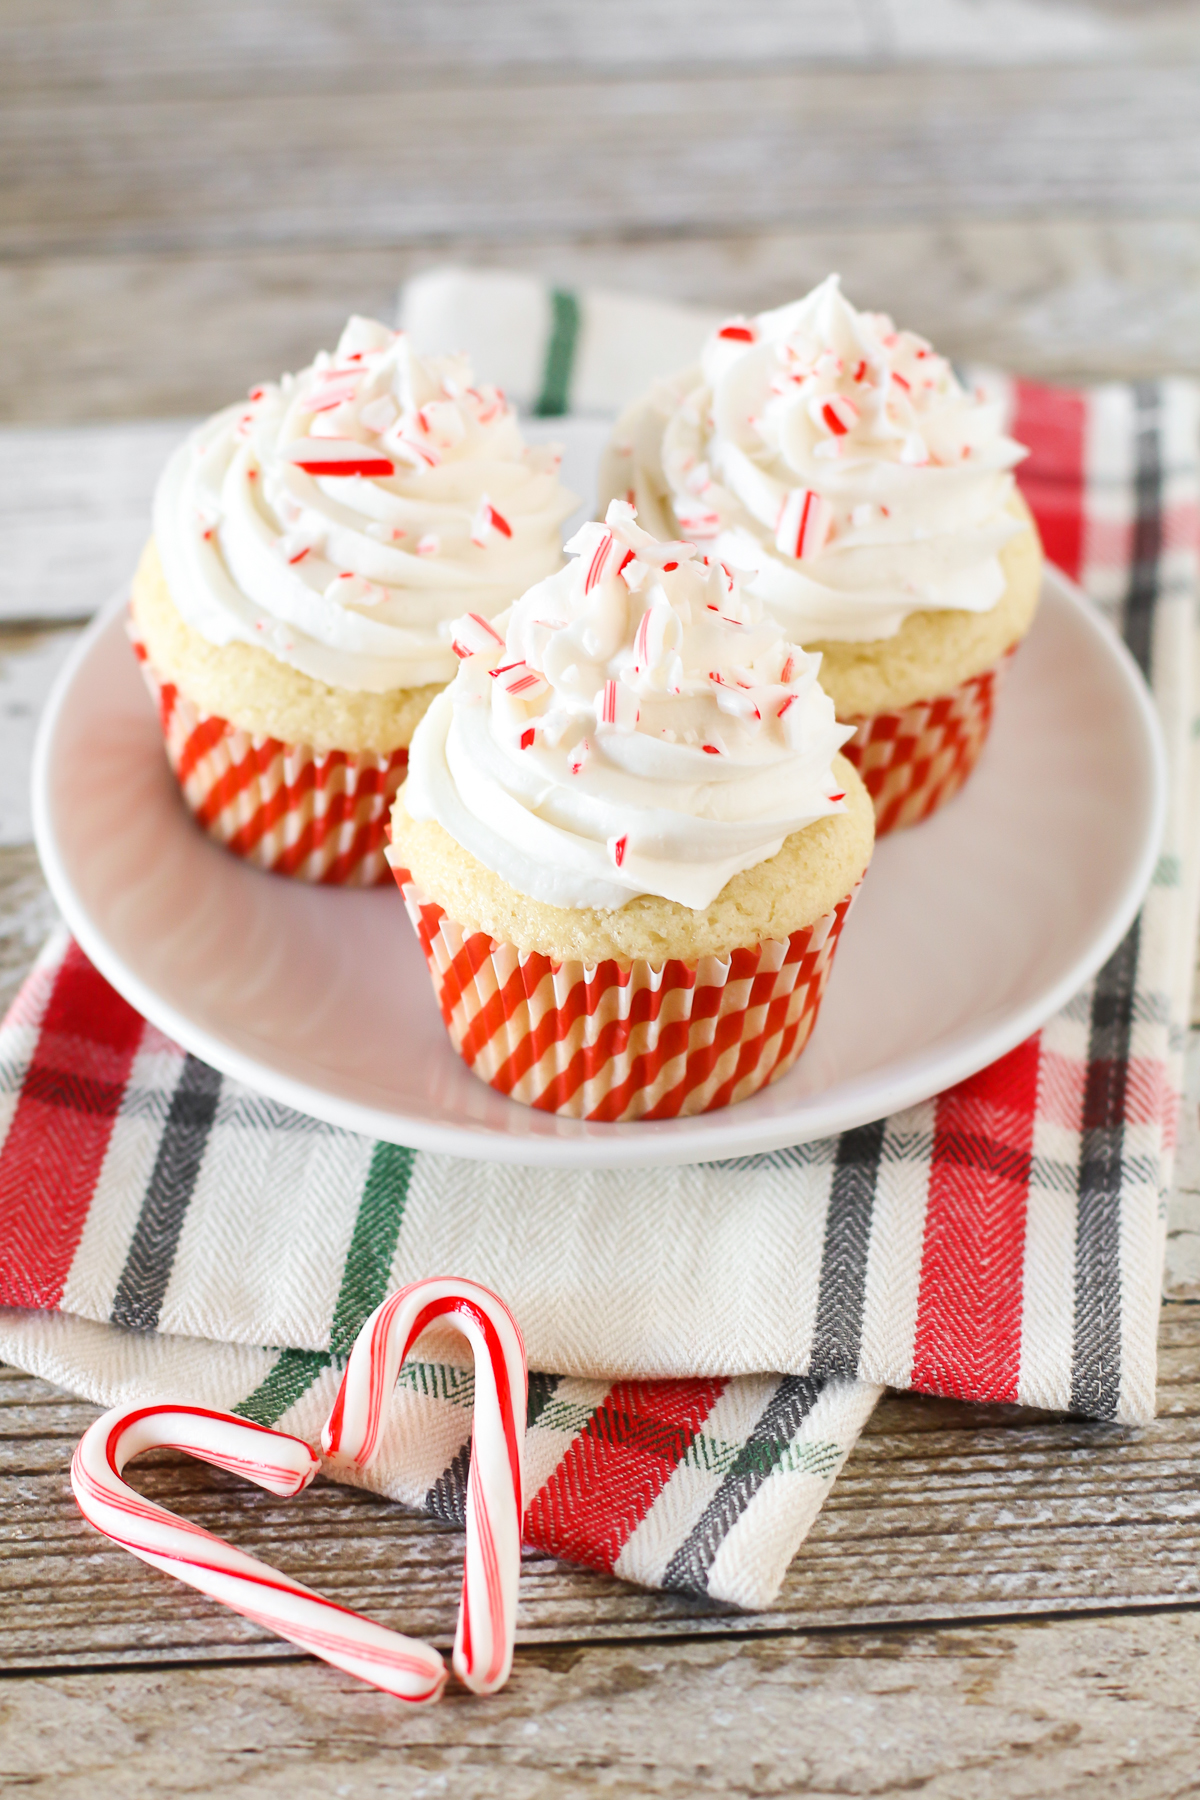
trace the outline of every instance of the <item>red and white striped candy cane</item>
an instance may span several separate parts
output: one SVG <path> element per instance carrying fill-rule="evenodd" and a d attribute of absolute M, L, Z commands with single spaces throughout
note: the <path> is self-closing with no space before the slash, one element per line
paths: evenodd
<path fill-rule="evenodd" d="M 392 1393 L 401 1363 L 420 1334 L 435 1321 L 452 1325 L 468 1339 L 474 1352 L 475 1386 L 471 1457 L 466 1500 L 466 1545 L 464 1579 L 453 1657 L 454 1670 L 467 1687 L 479 1694 L 495 1692 L 507 1680 L 512 1660 L 521 1545 L 522 1465 L 526 1413 L 527 1369 L 521 1333 L 508 1307 L 492 1291 L 467 1279 L 437 1278 L 416 1282 L 391 1295 L 362 1326 L 322 1440 L 326 1454 L 366 1468 L 379 1448 L 385 1406 Z"/>
<path fill-rule="evenodd" d="M 303 1441 L 230 1414 L 193 1406 L 161 1404 L 111 1409 L 90 1427 L 75 1450 L 70 1477 L 77 1501 L 89 1523 L 137 1557 L 205 1593 L 337 1667 L 413 1705 L 437 1700 L 448 1675 L 441 1655 L 431 1647 L 387 1629 L 323 1597 L 189 1521 L 144 1499 L 125 1483 L 121 1473 L 130 1458 L 151 1447 L 169 1447 L 231 1471 L 284 1498 L 306 1488 L 319 1468 L 319 1457 Z"/>

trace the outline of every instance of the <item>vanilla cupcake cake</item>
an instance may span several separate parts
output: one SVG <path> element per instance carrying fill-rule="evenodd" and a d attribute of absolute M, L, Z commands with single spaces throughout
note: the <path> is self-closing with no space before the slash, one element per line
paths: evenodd
<path fill-rule="evenodd" d="M 790 1067 L 811 1034 L 848 905 L 870 859 L 874 832 L 871 803 L 856 772 L 837 752 L 848 735 L 817 680 L 819 659 L 796 647 L 727 570 L 688 543 L 660 541 L 638 527 L 631 506 L 617 501 L 566 546 L 575 559 L 493 622 L 467 615 L 454 628 L 461 666 L 454 682 L 434 700 L 413 737 L 407 782 L 395 802 L 390 860 L 420 937 L 450 1037 L 470 1068 L 500 1091 L 541 1109 L 596 1120 L 660 1118 L 706 1110 L 750 1095 Z"/>
<path fill-rule="evenodd" d="M 557 452 L 524 444 L 514 412 L 496 389 L 476 385 L 464 359 L 418 357 L 402 335 L 368 319 L 351 318 L 334 354 L 322 353 L 301 373 L 261 387 L 202 425 L 171 458 L 156 492 L 153 534 L 134 581 L 130 633 L 160 711 L 168 755 L 187 803 L 209 834 L 261 867 L 317 881 L 362 885 L 388 879 L 383 852 L 388 810 L 401 783 L 416 722 L 457 669 L 449 623 L 466 609 L 487 619 L 561 564 L 561 525 L 576 501 L 559 483 Z"/>
<path fill-rule="evenodd" d="M 874 801 L 879 832 L 918 821 L 959 790 L 988 736 L 998 677 L 1035 616 L 1042 556 L 1035 526 L 1010 473 L 1025 451 L 1004 433 L 1000 406 L 964 389 L 943 357 L 883 315 L 860 313 L 844 298 L 834 275 L 800 302 L 720 327 L 707 342 L 700 365 L 666 382 L 629 409 L 618 423 L 602 463 L 601 500 L 623 495 L 636 504 L 642 524 L 664 539 L 681 534 L 747 575 L 747 586 L 793 640 L 822 653 L 821 681 L 854 734 L 844 752 L 860 768 Z"/>

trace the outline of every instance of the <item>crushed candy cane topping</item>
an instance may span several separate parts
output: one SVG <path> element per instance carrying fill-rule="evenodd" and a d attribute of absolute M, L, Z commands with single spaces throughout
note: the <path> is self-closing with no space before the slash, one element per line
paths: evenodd
<path fill-rule="evenodd" d="M 839 725 L 817 677 L 820 659 L 787 640 L 733 570 L 684 541 L 660 542 L 641 529 L 628 502 L 612 501 L 604 523 L 589 523 L 566 545 L 573 561 L 534 587 L 490 625 L 469 616 L 456 621 L 452 636 L 461 661 L 455 681 L 430 707 L 411 744 L 405 803 L 415 818 L 435 818 L 471 854 L 522 893 L 558 906 L 612 908 L 639 894 L 655 894 L 698 909 L 707 906 L 733 875 L 775 855 L 789 835 L 842 808 L 842 787 L 831 765 L 853 728 Z"/>
<path fill-rule="evenodd" d="M 709 338 L 700 365 L 657 387 L 619 419 L 601 466 L 601 497 L 634 494 L 642 523 L 663 539 L 679 534 L 747 573 L 747 585 L 796 641 L 867 641 L 892 636 L 911 612 L 937 609 L 990 610 L 1005 590 L 1000 551 L 1025 525 L 1013 512 L 1013 467 L 1026 452 L 1005 434 L 1002 403 L 961 385 L 949 363 L 913 332 L 898 331 L 886 315 L 857 312 L 833 275 L 802 300 L 751 320 L 728 321 Z"/>
<path fill-rule="evenodd" d="M 352 317 L 333 353 L 321 352 L 308 369 L 252 388 L 249 398 L 203 424 L 169 462 L 155 497 L 155 534 L 173 600 L 188 623 L 213 643 L 254 642 L 314 678 L 335 687 L 374 692 L 448 681 L 457 663 L 450 625 L 466 613 L 487 619 L 561 564 L 560 527 L 576 502 L 558 481 L 559 452 L 525 444 L 514 411 L 498 388 L 477 384 L 466 358 L 418 355 L 406 337 L 373 320 Z"/>

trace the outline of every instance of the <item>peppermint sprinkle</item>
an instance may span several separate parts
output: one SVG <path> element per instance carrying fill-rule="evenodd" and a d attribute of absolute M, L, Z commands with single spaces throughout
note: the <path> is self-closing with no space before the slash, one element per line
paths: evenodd
<path fill-rule="evenodd" d="M 472 524 L 470 535 L 471 542 L 478 547 L 484 546 L 493 531 L 511 540 L 513 533 L 510 525 L 484 495 Z"/>
<path fill-rule="evenodd" d="M 536 734 L 536 729 L 531 726 L 524 730 L 521 734 L 519 742 L 521 750 L 525 750 L 532 747 L 534 743 Z"/>
<path fill-rule="evenodd" d="M 777 710 L 776 716 L 780 723 L 784 738 L 790 749 L 798 751 L 802 749 L 803 729 L 803 709 L 796 705 L 798 695 L 788 694 Z"/>
<path fill-rule="evenodd" d="M 740 686 L 735 689 L 722 682 L 716 697 L 720 710 L 740 720 L 743 724 L 755 730 L 761 722 L 761 712 L 753 700 L 752 695 Z"/>
<path fill-rule="evenodd" d="M 622 733 L 636 730 L 640 715 L 634 690 L 620 680 L 609 679 L 597 694 L 595 704 L 598 724 L 612 726 Z"/>
<path fill-rule="evenodd" d="M 624 834 L 607 839 L 607 846 L 608 851 L 617 869 L 621 868 L 624 862 L 628 847 L 628 834 Z"/>
<path fill-rule="evenodd" d="M 547 691 L 548 685 L 541 673 L 521 660 L 511 664 L 503 665 L 489 672 L 492 678 L 498 680 L 503 690 L 511 696 L 532 699 Z"/>
<path fill-rule="evenodd" d="M 504 648 L 504 640 L 488 621 L 476 613 L 469 613 L 457 621 L 452 628 L 452 648 L 456 656 L 461 660 L 476 654 L 492 652 Z"/>
<path fill-rule="evenodd" d="M 439 454 L 432 448 L 418 444 L 406 438 L 392 438 L 398 453 L 405 454 L 414 462 L 422 462 L 431 469 L 439 466 L 441 459 Z"/>
<path fill-rule="evenodd" d="M 420 556 L 434 556 L 440 551 L 440 538 L 435 534 L 430 533 L 422 536 L 416 546 L 416 554 Z"/>
<path fill-rule="evenodd" d="M 821 406 L 821 417 L 828 429 L 836 436 L 844 436 L 858 420 L 858 411 L 853 402 L 844 396 L 834 395 Z"/>
<path fill-rule="evenodd" d="M 585 582 L 585 594 L 591 591 L 602 577 L 603 570 L 614 541 L 612 531 L 607 531 L 601 540 L 593 556 Z"/>
<path fill-rule="evenodd" d="M 709 539 L 718 536 L 721 528 L 720 515 L 713 510 L 707 508 L 696 510 L 682 509 L 676 503 L 675 512 L 681 529 L 693 539 Z"/>
<path fill-rule="evenodd" d="M 307 402 L 308 410 L 314 414 L 329 411 L 355 397 L 361 378 L 359 372 L 351 374 L 332 377 L 309 395 Z"/>
<path fill-rule="evenodd" d="M 781 552 L 799 561 L 817 557 L 828 540 L 833 520 L 833 509 L 829 501 L 815 491 L 806 489 L 791 489 L 780 508 L 775 537 L 776 546 Z"/>
<path fill-rule="evenodd" d="M 717 334 L 718 338 L 730 341 L 753 343 L 755 339 L 755 332 L 753 327 L 743 320 L 737 319 L 729 322 L 718 329 Z"/>
<path fill-rule="evenodd" d="M 590 755 L 590 744 L 585 737 L 569 754 L 567 765 L 569 773 L 573 775 L 579 775 L 585 767 Z"/>
<path fill-rule="evenodd" d="M 373 606 L 387 598 L 386 589 L 353 571 L 343 571 L 329 585 L 325 592 L 325 597 L 335 599 L 342 603 Z"/>
<path fill-rule="evenodd" d="M 340 438 L 309 438 L 290 445 L 285 453 L 287 460 L 308 474 L 315 476 L 386 478 L 395 475 L 395 466 L 391 460 L 377 451 L 371 451 L 354 439 Z"/>

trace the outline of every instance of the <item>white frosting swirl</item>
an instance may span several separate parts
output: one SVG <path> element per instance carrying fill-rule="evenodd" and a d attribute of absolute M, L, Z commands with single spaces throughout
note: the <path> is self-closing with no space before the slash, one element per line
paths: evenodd
<path fill-rule="evenodd" d="M 755 318 L 731 320 L 709 337 L 699 368 L 686 371 L 629 410 L 619 422 L 602 464 L 601 496 L 625 495 L 657 536 L 683 535 L 753 576 L 748 585 L 796 640 L 870 641 L 894 635 L 911 612 L 947 609 L 986 612 L 1006 589 L 998 552 L 1024 525 L 1009 511 L 1014 487 L 1010 469 L 1026 452 L 1003 433 L 1001 407 L 963 389 L 948 363 L 912 332 L 898 332 L 887 315 L 856 312 L 833 275 L 802 300 Z"/>
<path fill-rule="evenodd" d="M 575 561 L 537 585 L 491 626 L 469 617 L 455 626 L 456 646 L 464 660 L 455 681 L 435 701 L 413 736 L 404 800 L 414 819 L 437 819 L 458 843 L 520 893 L 559 907 L 615 909 L 639 894 L 657 895 L 698 910 L 707 907 L 733 875 L 777 854 L 788 835 L 845 806 L 830 764 L 852 729 L 837 725 L 833 704 L 816 681 L 820 658 L 791 645 L 725 567 L 684 543 L 660 543 L 638 527 L 631 506 L 613 501 L 605 524 L 587 523 L 567 546 Z"/>
<path fill-rule="evenodd" d="M 213 644 L 252 643 L 328 686 L 377 693 L 451 679 L 456 666 L 448 625 L 465 607 L 489 616 L 561 564 L 560 526 L 577 502 L 557 481 L 558 451 L 524 445 L 514 412 L 496 388 L 476 387 L 465 358 L 418 358 L 403 335 L 369 319 L 351 318 L 333 355 L 323 352 L 301 373 L 252 390 L 248 402 L 220 413 L 200 427 L 170 460 L 156 492 L 154 532 L 173 600 L 184 619 Z"/>

